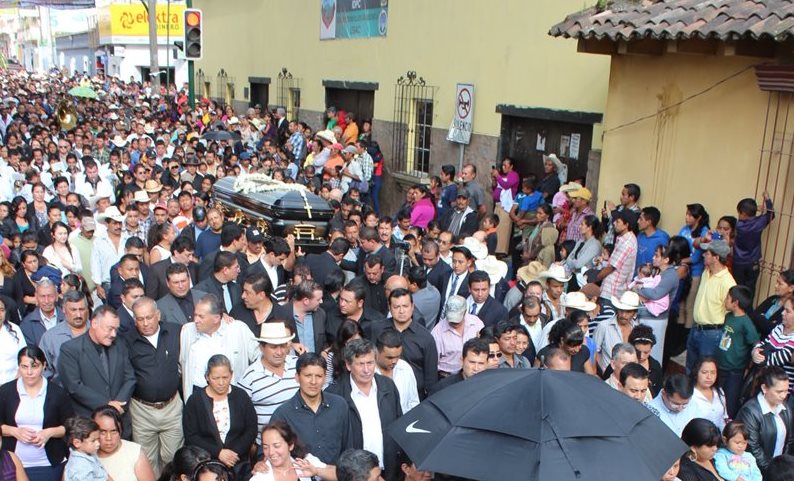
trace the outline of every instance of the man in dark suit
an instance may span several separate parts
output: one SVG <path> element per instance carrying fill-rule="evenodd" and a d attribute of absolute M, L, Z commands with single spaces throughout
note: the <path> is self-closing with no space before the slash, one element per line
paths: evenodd
<path fill-rule="evenodd" d="M 478 316 L 485 326 L 490 326 L 495 325 L 502 320 L 507 320 L 508 316 L 507 309 L 490 295 L 490 278 L 486 272 L 477 270 L 471 273 L 468 277 L 468 283 L 470 294 L 467 300 L 468 313 Z"/>
<path fill-rule="evenodd" d="M 236 254 L 228 251 L 220 251 L 215 257 L 213 267 L 213 274 L 206 279 L 195 286 L 196 290 L 216 295 L 221 302 L 221 306 L 224 314 L 228 314 L 232 310 L 233 306 L 240 302 L 242 293 L 241 288 L 235 281 L 238 277 L 240 273 L 240 265 Z"/>
<path fill-rule="evenodd" d="M 277 142 L 279 146 L 283 146 L 289 138 L 289 122 L 286 117 L 286 111 L 284 107 L 277 107 L 274 116 L 276 120 L 277 134 Z"/>
<path fill-rule="evenodd" d="M 190 280 L 193 286 L 199 282 L 198 275 L 198 264 L 193 261 L 193 257 L 195 250 L 195 242 L 188 236 L 178 236 L 171 245 L 171 256 L 167 259 L 159 261 L 151 265 L 149 271 L 149 276 L 145 288 L 146 296 L 156 301 L 168 294 L 168 290 L 166 276 L 166 271 L 169 266 L 175 263 L 181 263 L 187 266 Z"/>
<path fill-rule="evenodd" d="M 23 318 L 20 327 L 27 344 L 39 346 L 39 342 L 46 331 L 54 327 L 65 319 L 64 314 L 56 305 L 58 297 L 56 285 L 49 279 L 45 277 L 36 283 L 35 295 L 37 308 Z"/>
<path fill-rule="evenodd" d="M 142 283 L 135 278 L 124 280 L 121 297 L 121 305 L 116 311 L 119 317 L 120 323 L 119 332 L 123 334 L 127 332 L 135 329 L 135 324 L 134 315 L 132 309 L 133 304 L 140 298 L 144 296 L 144 288 Z"/>
<path fill-rule="evenodd" d="M 121 297 L 124 284 L 126 280 L 132 279 L 136 279 L 143 284 L 140 278 L 142 264 L 137 256 L 133 254 L 125 254 L 120 260 L 115 269 L 111 269 L 111 285 L 108 297 L 108 303 L 115 309 L 120 308 L 122 303 Z M 113 274 L 114 270 L 116 273 L 115 277 Z"/>
<path fill-rule="evenodd" d="M 364 273 L 355 279 L 359 281 L 364 285 L 367 291 L 365 298 L 365 306 L 378 312 L 384 315 L 388 312 L 388 305 L 384 287 L 386 278 L 385 269 L 383 263 L 383 259 L 377 254 L 369 254 L 364 264 Z"/>
<path fill-rule="evenodd" d="M 288 283 L 288 272 L 292 271 L 295 263 L 294 244 L 294 238 L 289 235 L 287 239 L 273 235 L 265 241 L 263 235 L 254 229 L 248 229 L 246 233 L 248 243 L 255 242 L 263 242 L 265 254 L 258 260 L 250 265 L 247 270 L 246 274 L 261 273 L 269 277 L 272 287 L 271 295 L 276 303 L 281 303 L 286 299 Z"/>
<path fill-rule="evenodd" d="M 375 361 L 376 351 L 373 343 L 365 339 L 354 339 L 344 349 L 346 367 L 351 374 L 341 376 L 338 383 L 330 385 L 326 392 L 342 396 L 347 402 L 350 411 L 351 440 L 352 448 L 363 449 L 364 438 L 382 437 L 382 447 L 377 454 L 384 465 L 383 476 L 386 481 L 398 481 L 402 479 L 399 461 L 400 455 L 400 448 L 386 430 L 391 423 L 402 415 L 398 391 L 393 381 L 389 378 L 375 373 Z M 375 405 L 380 422 L 380 427 L 365 423 L 360 406 L 372 406 L 367 398 L 371 395 L 376 396 Z M 380 429 L 380 433 L 368 433 L 374 429 Z M 375 394 L 371 392 L 374 386 L 376 390 Z"/>
<path fill-rule="evenodd" d="M 181 325 L 192 322 L 195 304 L 207 294 L 205 292 L 190 288 L 190 280 L 188 272 L 188 267 L 180 263 L 174 263 L 166 268 L 166 285 L 169 293 L 157 301 L 157 306 L 161 314 L 161 320 L 164 322 L 169 322 Z"/>
<path fill-rule="evenodd" d="M 282 307 L 272 301 L 272 285 L 268 276 L 265 272 L 254 272 L 246 275 L 242 287 L 241 302 L 235 305 L 229 314 L 234 319 L 246 324 L 256 338 L 261 334 L 261 326 L 264 322 L 274 319 L 287 321 Z"/>
<path fill-rule="evenodd" d="M 357 275 L 364 275 L 365 259 L 371 255 L 378 255 L 382 260 L 384 271 L 384 277 L 388 277 L 391 274 L 396 272 L 397 268 L 397 263 L 393 252 L 382 243 L 377 231 L 373 228 L 364 225 L 360 230 L 359 234 L 361 247 L 365 255 L 360 255 L 358 260 Z"/>
<path fill-rule="evenodd" d="M 76 414 L 88 417 L 94 409 L 109 404 L 122 415 L 124 438 L 131 439 L 131 426 L 128 405 L 133 393 L 136 382 L 134 371 L 129 359 L 128 349 L 125 342 L 115 341 L 120 319 L 111 306 L 103 305 L 95 311 L 87 333 L 63 344 L 58 361 L 58 371 L 62 384 L 72 399 Z"/>
<path fill-rule="evenodd" d="M 469 289 L 467 277 L 474 266 L 474 257 L 467 247 L 456 246 L 452 248 L 452 274 L 445 279 L 440 291 L 441 297 L 441 305 L 439 311 L 439 319 L 444 316 L 444 306 L 451 295 L 458 295 L 466 299 L 469 295 Z"/>
<path fill-rule="evenodd" d="M 439 251 L 439 246 L 434 240 L 423 240 L 421 254 L 422 264 L 426 272 L 427 282 L 435 287 L 441 294 L 445 280 L 449 278 L 452 273 L 452 269 L 447 263 L 440 260 Z"/>
<path fill-rule="evenodd" d="M 440 221 L 440 225 L 443 230 L 448 231 L 460 238 L 468 237 L 478 230 L 479 224 L 478 216 L 476 211 L 469 207 L 469 194 L 466 189 L 459 189 L 454 208 L 449 210 Z"/>
<path fill-rule="evenodd" d="M 234 253 L 238 261 L 241 273 L 246 273 L 248 266 L 248 262 L 244 252 L 246 244 L 245 229 L 238 224 L 230 222 L 224 225 L 221 231 L 220 238 L 221 245 L 220 249 L 207 254 L 203 257 L 199 267 L 199 282 L 202 282 L 213 275 L 214 263 L 215 259 L 219 253 L 224 251 Z M 240 285 L 243 279 L 235 279 Z"/>
<path fill-rule="evenodd" d="M 327 347 L 326 322 L 326 314 L 320 307 L 323 297 L 323 289 L 317 282 L 310 280 L 305 280 L 295 286 L 293 299 L 282 307 L 285 319 L 287 324 L 296 336 L 293 340 L 293 345 L 299 344 L 297 351 L 301 352 L 314 352 L 319 353 Z"/>
<path fill-rule="evenodd" d="M 349 249 L 349 244 L 347 240 L 343 238 L 338 238 L 331 242 L 326 252 L 318 254 L 310 254 L 305 257 L 305 263 L 310 269 L 313 279 L 321 281 L 332 271 L 341 270 L 339 264 Z"/>
<path fill-rule="evenodd" d="M 384 315 L 365 306 L 366 288 L 361 281 L 355 279 L 341 289 L 338 299 L 338 309 L 328 313 L 328 319 L 326 325 L 326 332 L 328 344 L 332 344 L 335 340 L 340 326 L 346 320 L 351 320 L 357 322 L 361 327 L 364 332 L 368 331 L 373 323 L 385 319 Z"/>

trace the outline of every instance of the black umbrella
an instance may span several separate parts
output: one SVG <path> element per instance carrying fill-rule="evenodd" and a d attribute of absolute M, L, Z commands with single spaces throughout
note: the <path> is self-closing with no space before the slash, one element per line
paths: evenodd
<path fill-rule="evenodd" d="M 470 379 L 447 388 L 430 397 L 389 426 L 388 431 L 420 469 L 483 481 L 526 480 L 538 481 L 605 480 L 657 481 L 687 448 L 677 436 L 643 405 L 615 390 L 596 377 L 580 373 L 535 369 L 499 369 L 481 373 Z"/>
<path fill-rule="evenodd" d="M 209 131 L 203 134 L 201 138 L 211 141 L 237 141 L 241 139 L 241 137 L 238 133 L 234 132 L 230 132 L 223 130 L 212 130 L 214 131 Z"/>

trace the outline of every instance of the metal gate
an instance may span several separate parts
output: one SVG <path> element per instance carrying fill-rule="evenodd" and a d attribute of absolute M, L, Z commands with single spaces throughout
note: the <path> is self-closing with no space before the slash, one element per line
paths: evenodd
<path fill-rule="evenodd" d="M 299 120 L 300 98 L 301 91 L 300 86 L 301 82 L 299 78 L 294 77 L 284 66 L 277 76 L 277 98 L 278 106 L 285 108 L 287 115 L 287 119 L 292 120 Z"/>
<path fill-rule="evenodd" d="M 760 265 L 761 269 L 757 291 L 756 301 L 765 299 L 768 295 L 773 294 L 777 272 L 794 267 L 794 196 L 791 189 L 794 188 L 794 92 L 770 90 L 762 146 L 760 153 L 755 193 L 755 199 L 761 199 L 766 190 L 774 202 L 775 220 L 767 229 L 762 240 L 763 255 Z"/>
<path fill-rule="evenodd" d="M 431 148 L 431 137 L 435 103 L 434 96 L 436 87 L 427 85 L 423 77 L 417 77 L 416 71 L 408 71 L 405 76 L 398 78 L 395 87 L 393 126 L 393 163 L 395 170 L 422 177 L 429 176 Z"/>

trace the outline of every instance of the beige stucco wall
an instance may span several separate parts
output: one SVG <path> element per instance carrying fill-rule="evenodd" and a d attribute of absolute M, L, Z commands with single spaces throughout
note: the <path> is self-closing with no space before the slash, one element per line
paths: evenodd
<path fill-rule="evenodd" d="M 760 201 L 767 167 L 763 163 L 761 187 L 756 191 L 769 95 L 758 88 L 753 68 L 701 95 L 649 118 L 616 130 L 610 130 L 675 104 L 750 66 L 766 60 L 756 58 L 670 54 L 661 56 L 641 55 L 617 55 L 612 57 L 609 92 L 604 124 L 603 150 L 599 186 L 599 204 L 608 199 L 616 201 L 623 184 L 633 182 L 642 186 L 642 206 L 654 205 L 662 211 L 662 227 L 673 235 L 684 225 L 685 204 L 701 202 L 710 214 L 713 227 L 721 215 L 736 215 L 735 205 L 743 197 L 754 197 Z M 791 212 L 792 195 L 774 187 L 785 185 L 785 178 L 777 182 L 773 168 L 769 188 L 780 209 Z M 769 242 L 766 257 L 778 266 L 790 264 L 791 247 L 778 244 L 777 253 L 773 254 L 775 242 Z M 773 238 L 790 239 L 782 229 L 790 230 L 790 219 L 781 215 L 771 229 Z M 794 168 L 784 166 L 790 161 L 786 156 L 781 173 L 784 177 L 788 171 L 788 185 L 794 185 Z M 768 288 L 768 275 L 763 284 L 763 289 Z"/>
<path fill-rule="evenodd" d="M 204 58 L 196 63 L 214 84 L 217 72 L 223 67 L 236 81 L 235 95 L 240 101 L 249 76 L 271 77 L 271 99 L 275 100 L 276 76 L 283 66 L 302 81 L 302 108 L 321 112 L 326 107 L 322 79 L 380 82 L 375 97 L 375 118 L 392 120 L 394 105 L 394 85 L 397 78 L 410 70 L 415 71 L 430 84 L 437 87 L 433 127 L 448 128 L 454 111 L 455 86 L 458 81 L 475 83 L 474 132 L 499 137 L 501 116 L 494 111 L 498 103 L 576 111 L 603 112 L 605 106 L 609 64 L 609 57 L 577 54 L 576 43 L 548 37 L 549 26 L 584 6 L 581 0 L 501 0 L 495 3 L 476 0 L 400 0 L 389 4 L 388 35 L 384 38 L 320 41 L 319 36 L 320 0 L 194 0 L 194 6 L 204 11 Z"/>

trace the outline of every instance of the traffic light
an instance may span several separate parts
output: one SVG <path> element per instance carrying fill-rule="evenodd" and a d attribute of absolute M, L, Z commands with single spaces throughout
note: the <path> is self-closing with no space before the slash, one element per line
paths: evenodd
<path fill-rule="evenodd" d="M 188 60 L 200 60 L 202 57 L 202 46 L 203 42 L 202 29 L 202 11 L 199 9 L 186 9 L 184 15 L 184 36 L 185 34 L 184 48 L 185 58 Z"/>

